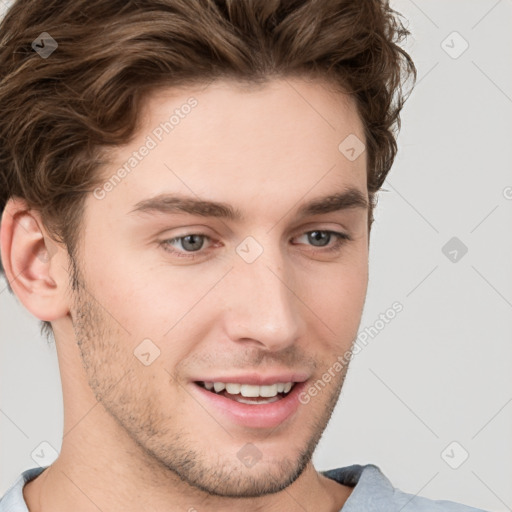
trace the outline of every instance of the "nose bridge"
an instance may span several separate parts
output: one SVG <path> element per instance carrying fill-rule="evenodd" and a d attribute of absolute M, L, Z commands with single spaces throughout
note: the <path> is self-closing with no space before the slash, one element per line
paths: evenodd
<path fill-rule="evenodd" d="M 271 237 L 267 237 L 265 246 L 252 237 L 248 237 L 236 248 L 237 254 L 234 260 L 233 285 L 230 289 L 232 294 L 226 299 L 229 301 L 228 308 L 231 313 L 227 326 L 230 336 L 234 341 L 242 339 L 251 339 L 260 343 L 271 350 L 281 350 L 293 343 L 298 336 L 299 324 L 298 300 L 294 293 L 291 281 L 291 267 L 287 266 L 286 261 L 278 244 L 269 245 Z"/>

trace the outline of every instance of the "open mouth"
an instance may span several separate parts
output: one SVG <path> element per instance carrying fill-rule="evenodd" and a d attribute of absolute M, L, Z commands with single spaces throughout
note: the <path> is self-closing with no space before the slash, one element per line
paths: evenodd
<path fill-rule="evenodd" d="M 219 395 L 240 403 L 253 405 L 260 404 L 266 404 L 276 402 L 287 396 L 295 386 L 296 382 L 278 383 L 270 385 L 262 385 L 262 386 L 246 384 L 214 382 L 195 381 L 195 384 L 214 394 Z"/>

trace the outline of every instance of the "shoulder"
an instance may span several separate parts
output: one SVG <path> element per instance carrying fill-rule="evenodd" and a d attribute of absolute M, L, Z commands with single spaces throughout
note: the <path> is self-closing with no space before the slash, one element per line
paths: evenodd
<path fill-rule="evenodd" d="M 23 489 L 24 485 L 36 477 L 46 469 L 46 467 L 42 467 L 38 466 L 38 467 L 28 469 L 22 472 L 21 474 L 0 499 L 0 512 L 29 512 L 25 502 L 23 494 Z"/>
<path fill-rule="evenodd" d="M 378 466 L 371 464 L 366 465 L 354 465 L 320 472 L 327 477 L 354 488 L 349 498 L 340 512 L 354 512 L 364 510 L 370 512 L 390 512 L 398 510 L 405 512 L 484 512 L 486 511 L 451 501 L 443 500 L 434 500 L 403 492 L 394 487 Z"/>

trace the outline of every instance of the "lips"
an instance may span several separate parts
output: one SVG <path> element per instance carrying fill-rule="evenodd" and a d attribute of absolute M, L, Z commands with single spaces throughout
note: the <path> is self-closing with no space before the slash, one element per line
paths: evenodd
<path fill-rule="evenodd" d="M 269 376 L 259 376 L 254 374 L 241 376 L 217 376 L 213 378 L 209 377 L 205 380 L 198 380 L 191 383 L 191 391 L 210 413 L 221 418 L 221 424 L 227 421 L 244 427 L 255 428 L 274 428 L 293 416 L 301 404 L 297 398 L 306 385 L 306 374 L 284 374 Z M 253 388 L 258 386 L 260 390 L 256 396 L 245 397 L 242 393 L 230 394 L 226 388 L 216 393 L 214 389 L 208 390 L 205 384 L 214 382 L 238 385 L 242 389 L 244 383 Z M 276 386 L 280 383 L 291 383 L 288 393 L 280 392 L 271 397 L 264 397 L 260 396 L 261 389 L 270 386 Z"/>

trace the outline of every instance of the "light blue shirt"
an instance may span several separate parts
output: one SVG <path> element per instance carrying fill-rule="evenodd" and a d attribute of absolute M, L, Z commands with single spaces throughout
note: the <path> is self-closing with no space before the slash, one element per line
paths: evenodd
<path fill-rule="evenodd" d="M 319 472 L 340 483 L 354 488 L 351 494 L 340 511 L 341 512 L 481 512 L 485 511 L 449 501 L 432 500 L 405 493 L 393 487 L 377 466 L 371 464 L 367 465 L 356 465 Z M 8 490 L 0 501 L 0 512 L 29 512 L 23 497 L 23 486 L 42 472 L 48 466 L 32 468 L 24 471 Z"/>

